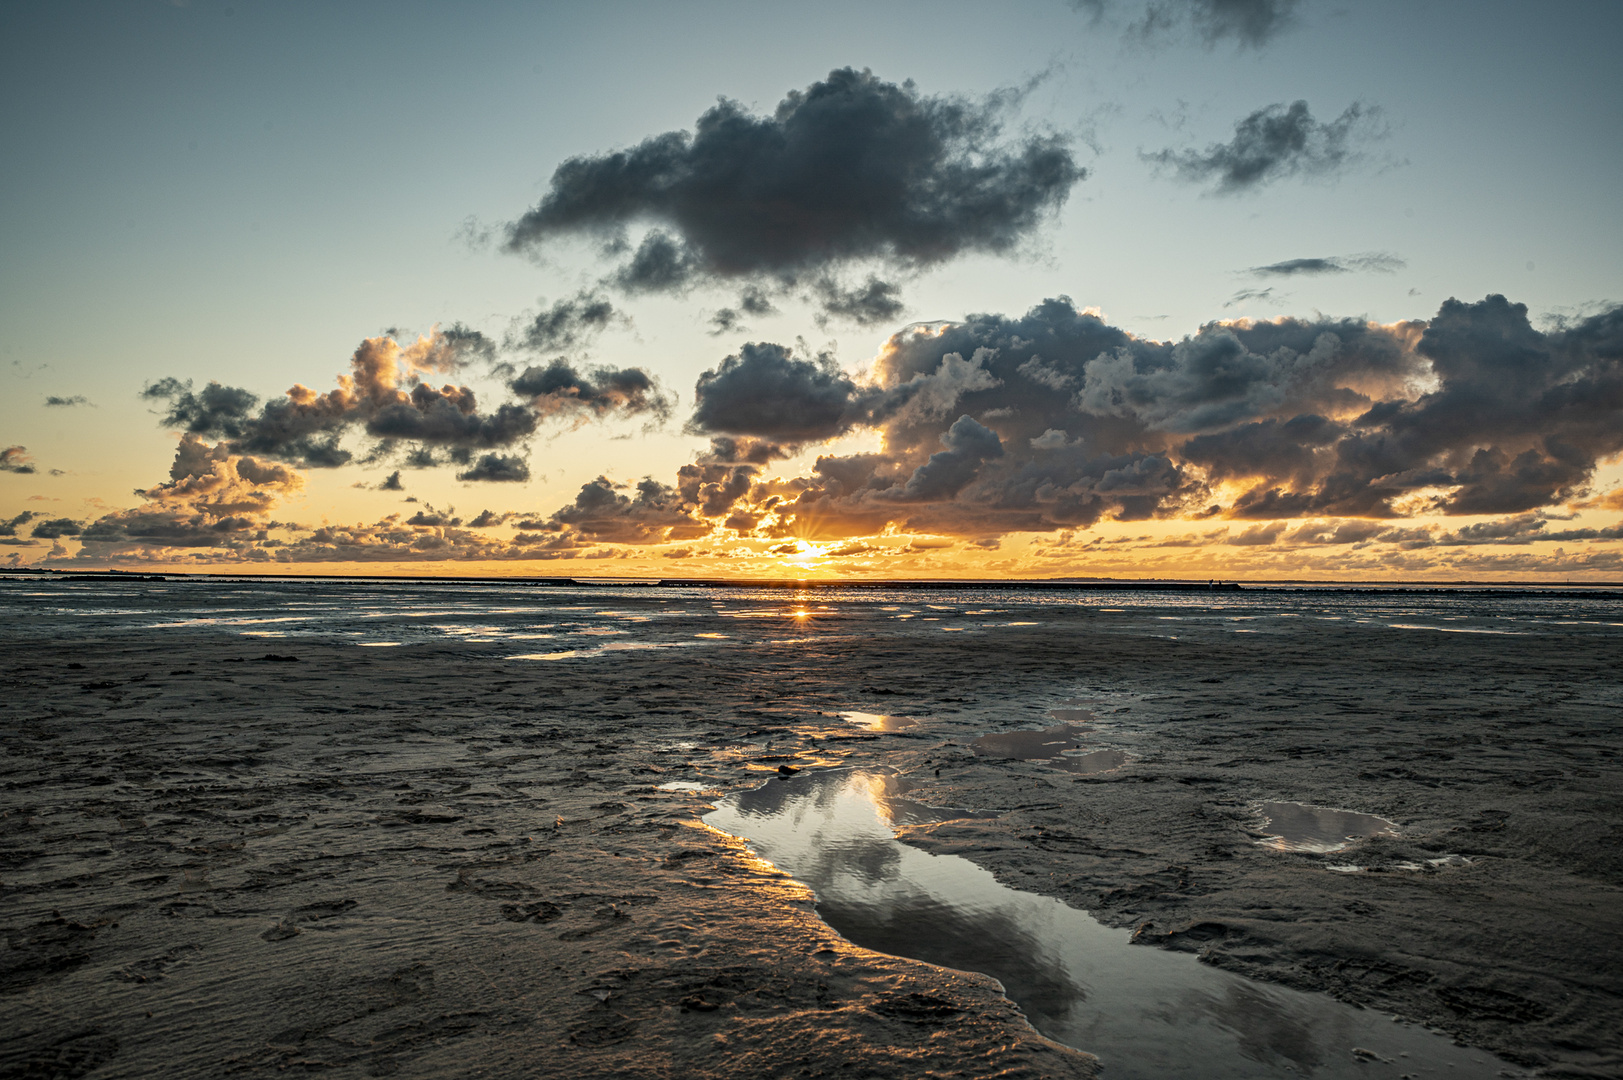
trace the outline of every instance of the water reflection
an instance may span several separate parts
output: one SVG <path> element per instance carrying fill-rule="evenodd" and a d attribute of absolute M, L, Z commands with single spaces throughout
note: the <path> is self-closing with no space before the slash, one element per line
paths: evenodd
<path fill-rule="evenodd" d="M 838 714 L 843 720 L 868 730 L 882 732 L 891 732 L 912 728 L 920 722 L 916 719 L 898 715 L 882 714 L 860 711 L 843 711 Z"/>
<path fill-rule="evenodd" d="M 1504 1064 L 1443 1038 L 1325 998 L 1257 983 L 1199 964 L 1192 957 L 1129 944 L 1126 935 L 1059 901 L 1003 887 L 989 872 L 960 857 L 932 855 L 895 840 L 894 825 L 927 824 L 970 815 L 906 799 L 907 783 L 881 768 L 812 770 L 729 796 L 704 818 L 707 825 L 747 840 L 758 853 L 813 888 L 820 916 L 851 941 L 869 949 L 994 976 L 1043 1034 L 1101 1056 L 1108 1077 L 1369 1077 L 1371 1065 L 1352 1055 L 1355 1046 L 1401 1062 L 1411 1076 L 1495 1077 Z"/>
<path fill-rule="evenodd" d="M 1107 750 L 1073 754 L 1067 754 L 1051 762 L 1054 766 L 1068 772 L 1080 774 L 1090 774 L 1111 771 L 1124 765 L 1129 759 L 1126 752 Z"/>
<path fill-rule="evenodd" d="M 1086 729 L 1069 723 L 1062 723 L 1046 729 L 991 733 L 978 737 L 968 744 L 977 755 L 1022 760 L 1048 760 L 1060 757 L 1064 751 L 1080 748 L 1081 744 L 1075 737 Z"/>
<path fill-rule="evenodd" d="M 1397 835 L 1395 823 L 1373 815 L 1293 802 L 1265 802 L 1259 807 L 1263 820 L 1262 830 L 1269 835 L 1258 843 L 1279 851 L 1324 853 L 1338 851 L 1359 840 L 1378 835 Z"/>

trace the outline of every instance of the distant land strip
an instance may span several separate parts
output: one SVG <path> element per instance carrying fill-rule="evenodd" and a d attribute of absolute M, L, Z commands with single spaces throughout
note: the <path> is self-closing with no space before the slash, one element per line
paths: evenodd
<path fill-rule="evenodd" d="M 429 575 L 242 573 L 142 573 L 113 570 L 78 571 L 28 567 L 0 567 L 0 580 L 12 578 L 115 582 L 212 581 L 288 581 L 403 582 L 473 586 L 707 588 L 745 588 L 795 590 L 995 590 L 1200 593 L 1217 592 L 1314 592 L 1408 594 L 1501 595 L 1505 593 L 1616 600 L 1623 592 L 1623 582 L 1576 582 L 1569 585 L 1547 582 L 1420 581 L 1346 582 L 1293 579 L 1250 581 L 1233 580 L 1068 578 L 1054 579 L 787 579 L 528 577 L 474 577 Z"/>

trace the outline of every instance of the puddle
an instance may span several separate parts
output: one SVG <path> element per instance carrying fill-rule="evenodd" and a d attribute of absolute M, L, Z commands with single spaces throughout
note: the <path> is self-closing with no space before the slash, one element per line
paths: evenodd
<path fill-rule="evenodd" d="M 1068 753 L 1052 761 L 1053 765 L 1065 771 L 1080 774 L 1088 774 L 1111 771 L 1127 763 L 1129 757 L 1125 752 L 1104 750 L 1072 755 Z"/>
<path fill-rule="evenodd" d="M 1043 1035 L 1098 1055 L 1112 1080 L 1143 1078 L 1360 1077 L 1408 1073 L 1414 1076 L 1495 1077 L 1507 1066 L 1482 1052 L 1454 1046 L 1451 1039 L 1319 996 L 1259 983 L 1199 963 L 1191 956 L 1130 944 L 1125 931 L 1110 929 L 1056 900 L 1007 888 L 987 871 L 960 857 L 933 855 L 897 842 L 893 827 L 938 822 L 966 815 L 906 799 L 906 783 L 884 769 L 813 770 L 726 797 L 703 819 L 707 825 L 746 840 L 752 849 L 816 891 L 820 917 L 850 941 L 865 948 L 994 977 Z M 1377 1074 L 1355 1048 L 1393 1063 Z"/>
<path fill-rule="evenodd" d="M 506 657 L 511 660 L 528 660 L 551 661 L 602 656 L 613 652 L 653 650 L 679 647 L 689 643 L 681 642 L 613 642 L 601 646 L 542 653 L 518 654 Z"/>
<path fill-rule="evenodd" d="M 897 715 L 881 714 L 859 711 L 844 711 L 837 714 L 843 719 L 867 730 L 882 732 L 889 732 L 903 730 L 914 727 L 920 722 L 916 719 Z"/>
<path fill-rule="evenodd" d="M 1426 859 L 1421 862 L 1407 861 L 1399 861 L 1386 866 L 1367 866 L 1355 864 L 1326 864 L 1323 869 L 1340 873 L 1355 873 L 1388 871 L 1415 872 L 1438 871 L 1444 869 L 1471 866 L 1474 862 L 1469 858 L 1455 853 L 1444 856 Z"/>
<path fill-rule="evenodd" d="M 1093 730 L 1087 726 L 1066 722 L 1050 728 L 986 734 L 970 741 L 968 745 L 979 756 L 1022 760 L 1043 761 L 1063 771 L 1078 774 L 1089 774 L 1110 771 L 1127 763 L 1130 756 L 1123 752 L 1110 750 L 1084 751 L 1075 736 Z M 1049 711 L 1056 718 L 1093 719 L 1093 714 L 1086 710 L 1061 708 Z"/>
<path fill-rule="evenodd" d="M 1085 730 L 1076 725 L 1063 723 L 1050 728 L 986 734 L 970 741 L 968 745 L 979 756 L 1010 758 L 1020 760 L 1047 760 L 1057 758 L 1066 750 L 1078 749 L 1081 745 L 1074 736 Z"/>
<path fill-rule="evenodd" d="M 1265 802 L 1258 807 L 1264 823 L 1257 830 L 1269 835 L 1258 841 L 1261 845 L 1279 851 L 1321 853 L 1339 851 L 1362 839 L 1378 835 L 1397 836 L 1395 823 L 1372 815 L 1293 802 Z"/>

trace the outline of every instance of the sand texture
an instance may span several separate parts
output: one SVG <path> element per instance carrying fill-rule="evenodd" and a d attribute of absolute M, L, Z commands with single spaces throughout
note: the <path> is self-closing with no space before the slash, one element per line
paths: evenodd
<path fill-rule="evenodd" d="M 1253 634 L 1182 608 L 997 600 L 997 617 L 956 614 L 965 632 L 892 620 L 875 597 L 825 606 L 769 596 L 717 631 L 717 597 L 615 596 L 615 609 L 665 619 L 660 633 L 700 643 L 545 659 L 499 634 L 407 637 L 397 648 L 363 648 L 332 633 L 262 639 L 223 625 L 156 626 L 199 600 L 167 586 L 123 586 L 119 597 L 3 582 L 4 767 L 0 779 L 0 1074 L 8 1077 L 265 1076 L 1094 1076 L 1093 1058 L 1040 1037 L 990 979 L 869 952 L 846 943 L 817 918 L 809 891 L 698 819 L 722 793 L 765 782 L 779 765 L 886 764 L 913 780 L 918 800 L 999 813 L 905 830 L 907 843 L 972 859 L 1014 887 L 1057 896 L 1152 946 L 1197 952 L 1207 963 L 1428 1023 L 1543 1076 L 1623 1076 L 1623 724 L 1619 631 L 1550 627 L 1517 635 L 1427 632 L 1353 621 L 1275 622 Z M 1274 852 L 1256 843 L 1256 804 L 1290 799 L 1382 815 L 1400 831 L 1327 854 Z M 1091 710 L 1083 747 L 1126 752 L 1126 766 L 1092 775 L 971 752 L 976 735 L 1052 725 L 1055 707 Z M 847 710 L 902 714 L 921 722 L 892 731 L 867 731 L 837 716 Z M 536 613 L 579 597 L 524 598 Z M 75 617 L 96 603 L 123 616 Z"/>

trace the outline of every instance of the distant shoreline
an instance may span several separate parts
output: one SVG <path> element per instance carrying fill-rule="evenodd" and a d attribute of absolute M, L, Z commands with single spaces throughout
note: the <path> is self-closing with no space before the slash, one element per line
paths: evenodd
<path fill-rule="evenodd" d="M 1542 582 L 1538 581 L 1424 581 L 1402 580 L 1387 582 L 1298 579 L 1123 579 L 1119 578 L 883 579 L 752 579 L 652 577 L 491 577 L 391 574 L 314 574 L 226 572 L 149 572 L 110 570 L 60 570 L 52 568 L 0 567 L 0 581 L 10 578 L 74 581 L 341 581 L 536 587 L 675 588 L 847 589 L 987 590 L 1012 588 L 1042 591 L 1186 592 L 1292 592 L 1501 594 L 1505 593 L 1580 596 L 1586 590 L 1601 590 L 1596 598 L 1623 595 L 1623 581 Z"/>

